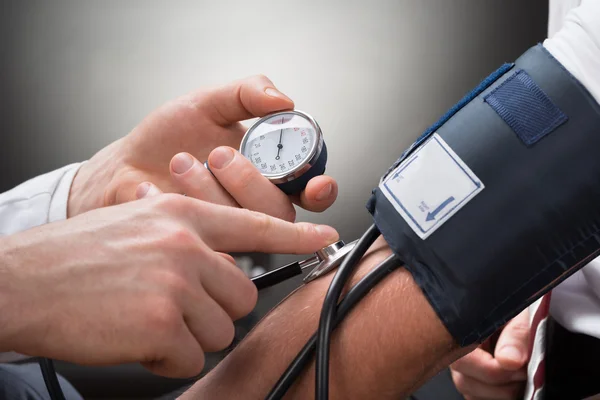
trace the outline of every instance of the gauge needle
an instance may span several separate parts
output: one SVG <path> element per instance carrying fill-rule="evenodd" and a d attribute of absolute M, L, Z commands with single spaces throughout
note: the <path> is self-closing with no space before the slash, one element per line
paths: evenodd
<path fill-rule="evenodd" d="M 281 129 L 280 132 L 280 137 L 279 142 L 277 146 L 278 150 L 277 156 L 274 158 L 277 160 L 281 159 L 280 158 L 280 151 L 283 147 L 282 142 L 281 144 L 282 140 L 283 129 Z M 283 116 L 282 119 L 282 125 L 284 121 L 284 120 Z"/>

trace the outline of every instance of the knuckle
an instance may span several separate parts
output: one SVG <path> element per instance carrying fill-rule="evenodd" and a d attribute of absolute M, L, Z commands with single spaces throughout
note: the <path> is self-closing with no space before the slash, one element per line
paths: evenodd
<path fill-rule="evenodd" d="M 198 242 L 196 234 L 189 229 L 183 226 L 178 225 L 172 229 L 169 233 L 167 237 L 170 242 L 177 247 L 188 248 L 195 248 Z"/>
<path fill-rule="evenodd" d="M 222 350 L 226 348 L 232 343 L 235 336 L 235 327 L 232 320 L 228 319 L 224 319 L 219 325 L 215 331 L 216 332 L 214 336 L 212 346 L 208 346 L 207 351 L 218 351 Z"/>
<path fill-rule="evenodd" d="M 289 208 L 282 213 L 281 218 L 286 221 L 289 222 L 294 222 L 296 219 L 296 211 L 294 207 L 292 206 L 290 206 Z"/>
<path fill-rule="evenodd" d="M 231 254 L 217 252 L 218 255 L 225 259 L 233 265 L 235 266 L 236 265 L 236 261 L 234 257 L 230 255 Z"/>
<path fill-rule="evenodd" d="M 237 306 L 233 313 L 232 318 L 235 320 L 239 319 L 249 314 L 255 307 L 257 303 L 258 297 L 258 291 L 255 285 L 248 279 L 244 277 L 240 285 L 239 291 L 236 295 L 237 302 L 236 303 Z"/>
<path fill-rule="evenodd" d="M 186 372 L 186 376 L 183 378 L 188 378 L 197 376 L 201 374 L 204 368 L 205 364 L 205 356 L 204 354 L 201 350 L 198 355 L 194 358 L 194 362 L 190 364 L 190 366 Z"/>
<path fill-rule="evenodd" d="M 516 338 L 519 339 L 524 339 L 528 337 L 530 332 L 530 328 L 528 323 L 523 322 L 516 322 L 511 325 L 511 335 Z"/>
<path fill-rule="evenodd" d="M 185 379 L 195 377 L 200 375 L 205 365 L 205 355 L 201 348 L 198 345 L 198 349 L 182 348 L 177 349 L 177 352 L 183 355 L 172 359 L 170 363 L 174 367 L 169 369 L 169 377 L 174 378 L 181 378 Z"/>
<path fill-rule="evenodd" d="M 157 278 L 162 286 L 166 289 L 168 293 L 175 295 L 186 292 L 190 291 L 190 285 L 185 273 L 182 268 L 175 266 L 171 266 L 163 269 Z"/>
<path fill-rule="evenodd" d="M 294 233 L 297 244 L 298 243 L 309 240 L 313 238 L 319 237 L 319 235 L 314 224 L 306 223 L 298 223 L 294 225 Z"/>
<path fill-rule="evenodd" d="M 178 258 L 182 256 L 181 252 L 187 253 L 200 250 L 200 239 L 197 234 L 184 225 L 170 222 L 172 223 L 160 223 L 155 229 L 160 233 L 155 237 L 154 244 L 155 246 L 167 260 L 167 265 L 174 265 L 174 258 Z"/>
<path fill-rule="evenodd" d="M 258 172 L 255 168 L 250 165 L 242 164 L 241 168 L 237 168 L 237 170 L 233 176 L 233 185 L 236 190 L 244 190 L 249 188 L 253 186 L 256 180 Z"/>
<path fill-rule="evenodd" d="M 156 197 L 157 206 L 162 210 L 167 211 L 176 211 L 174 212 L 180 211 L 184 208 L 185 204 L 185 197 L 181 195 L 173 193 L 165 193 L 162 195 Z"/>
<path fill-rule="evenodd" d="M 463 374 L 456 372 L 453 371 L 452 376 L 453 381 L 455 386 L 458 391 L 464 394 L 468 391 L 468 384 L 467 386 L 466 380 Z"/>
<path fill-rule="evenodd" d="M 249 314 L 255 307 L 258 300 L 258 291 L 255 284 L 249 279 L 241 269 L 234 264 L 224 264 L 216 266 L 225 270 L 223 272 L 230 276 L 228 280 L 230 289 L 227 299 L 227 313 L 230 319 L 235 321 Z"/>
<path fill-rule="evenodd" d="M 461 373 L 463 371 L 465 362 L 469 362 L 466 359 L 467 356 L 465 356 L 457 360 L 452 364 L 450 366 L 450 370 L 453 372 Z"/>
<path fill-rule="evenodd" d="M 195 359 L 195 364 L 194 362 L 195 367 L 190 371 L 193 376 L 197 376 L 201 374 L 204 368 L 205 364 L 205 356 L 203 351 L 200 351 Z"/>
<path fill-rule="evenodd" d="M 482 374 L 485 378 L 487 382 L 494 383 L 502 383 L 506 378 L 506 372 L 502 370 L 485 368 L 481 368 L 481 372 Z"/>
<path fill-rule="evenodd" d="M 215 176 L 206 168 L 202 165 L 198 165 L 192 169 L 194 169 L 194 173 L 192 177 L 186 177 L 184 183 L 188 186 L 192 188 L 197 191 L 204 189 L 215 181 Z"/>
<path fill-rule="evenodd" d="M 454 380 L 454 375 L 462 372 L 461 371 L 459 368 L 458 368 L 453 364 L 448 367 L 448 368 L 450 372 L 452 380 Z"/>
<path fill-rule="evenodd" d="M 316 230 L 316 226 L 314 224 L 308 223 L 300 223 L 294 225 L 298 228 L 296 230 L 299 236 L 314 236 L 319 234 Z"/>
<path fill-rule="evenodd" d="M 181 310 L 172 297 L 166 296 L 159 296 L 156 298 L 147 302 L 146 324 L 149 331 L 157 334 L 163 338 L 170 338 L 176 336 L 180 328 L 181 318 Z"/>
<path fill-rule="evenodd" d="M 256 220 L 257 230 L 257 234 L 259 238 L 268 237 L 272 231 L 273 227 L 273 222 L 270 216 L 258 212 L 254 212 L 253 215 Z"/>

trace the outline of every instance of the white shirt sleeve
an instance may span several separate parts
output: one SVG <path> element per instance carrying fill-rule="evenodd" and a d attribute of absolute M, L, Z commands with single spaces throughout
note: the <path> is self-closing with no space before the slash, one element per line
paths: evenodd
<path fill-rule="evenodd" d="M 79 168 L 82 164 L 76 163 L 37 177 L 25 182 L 9 191 L 0 194 L 0 236 L 8 235 L 48 223 L 67 219 L 67 206 L 71 184 Z"/>
<path fill-rule="evenodd" d="M 545 48 L 586 88 L 600 105 L 600 0 L 550 0 L 549 37 L 544 43 Z M 600 258 L 597 258 L 553 290 L 550 313 L 561 325 L 572 332 L 581 333 L 600 338 Z"/>

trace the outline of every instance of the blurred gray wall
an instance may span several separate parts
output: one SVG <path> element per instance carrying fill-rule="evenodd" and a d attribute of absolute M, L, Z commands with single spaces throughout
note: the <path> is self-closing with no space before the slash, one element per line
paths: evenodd
<path fill-rule="evenodd" d="M 466 92 L 501 63 L 513 59 L 530 46 L 545 38 L 548 0 L 488 0 L 266 1 L 133 1 L 29 0 L 2 2 L 0 16 L 0 128 L 1 189 L 7 189 L 25 179 L 67 163 L 87 159 L 106 144 L 126 134 L 152 109 L 169 99 L 199 87 L 222 83 L 259 72 L 267 75 L 296 102 L 297 107 L 314 115 L 324 130 L 330 154 L 327 172 L 340 182 L 340 196 L 335 206 L 320 216 L 301 212 L 298 219 L 329 223 L 338 228 L 345 240 L 352 240 L 370 221 L 364 205 L 381 174 L 413 139 Z"/>

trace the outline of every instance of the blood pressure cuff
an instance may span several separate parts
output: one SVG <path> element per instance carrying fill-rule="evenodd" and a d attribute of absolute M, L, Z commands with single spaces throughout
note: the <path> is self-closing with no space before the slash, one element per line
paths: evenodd
<path fill-rule="evenodd" d="M 377 226 L 395 254 L 400 257 L 455 340 L 462 346 L 483 341 L 527 306 L 600 254 L 600 107 L 582 85 L 561 66 L 542 46 L 538 45 L 528 50 L 514 64 L 506 64 L 486 79 L 417 140 L 384 175 L 367 204 Z"/>

